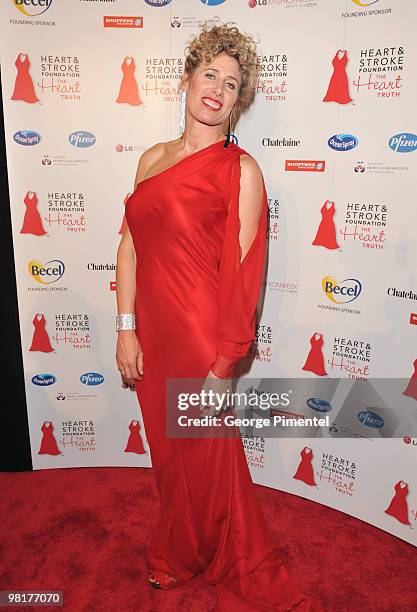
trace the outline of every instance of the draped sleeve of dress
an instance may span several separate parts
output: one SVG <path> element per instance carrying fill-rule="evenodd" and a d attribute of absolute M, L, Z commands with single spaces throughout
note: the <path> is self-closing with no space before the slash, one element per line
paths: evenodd
<path fill-rule="evenodd" d="M 256 498 L 240 434 L 221 437 L 178 437 L 167 435 L 167 417 L 177 410 L 177 402 L 166 391 L 168 379 L 204 380 L 211 368 L 221 378 L 230 377 L 238 361 L 247 353 L 255 335 L 255 317 L 266 247 L 267 200 L 264 187 L 262 211 L 256 235 L 242 261 L 239 234 L 240 157 L 247 152 L 232 142 L 226 149 L 221 140 L 184 158 L 172 166 L 139 182 L 134 192 L 126 202 L 126 218 L 132 237 L 136 255 L 136 334 L 142 348 L 144 372 L 135 387 L 150 450 L 153 471 L 160 499 L 160 511 L 146 554 L 147 571 L 182 586 L 196 576 L 201 576 L 216 588 L 219 612 L 320 611 L 321 607 L 302 593 L 291 577 L 279 556 Z"/>
<path fill-rule="evenodd" d="M 245 256 L 241 262 L 242 251 L 239 238 L 240 228 L 239 204 L 241 167 L 240 156 L 233 160 L 230 174 L 228 212 L 225 227 L 225 232 L 219 271 L 217 342 L 217 352 L 215 361 L 211 365 L 211 370 L 218 376 L 222 378 L 232 377 L 236 364 L 247 354 L 252 343 L 255 339 L 256 309 L 260 292 L 264 266 L 266 248 L 267 198 L 264 182 L 262 177 L 263 190 L 261 215 L 256 234 Z"/>

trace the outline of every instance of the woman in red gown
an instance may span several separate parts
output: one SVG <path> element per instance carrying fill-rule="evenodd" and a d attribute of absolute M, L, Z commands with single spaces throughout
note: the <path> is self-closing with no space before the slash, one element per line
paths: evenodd
<path fill-rule="evenodd" d="M 181 87 L 185 101 L 185 131 L 179 139 L 154 146 L 140 157 L 134 192 L 126 203 L 127 226 L 118 248 L 116 277 L 118 314 L 116 360 L 125 384 L 134 384 L 142 413 L 161 505 L 158 521 L 147 551 L 148 580 L 152 586 L 162 589 L 178 588 L 200 574 L 215 587 L 220 612 L 288 611 L 309 612 L 322 609 L 318 603 L 304 595 L 293 581 L 277 552 L 256 497 L 240 436 L 177 438 L 166 435 L 167 413 L 176 407 L 167 401 L 166 379 L 194 378 L 203 380 L 205 387 L 229 386 L 236 364 L 247 354 L 255 336 L 255 318 L 264 265 L 266 245 L 267 201 L 262 174 L 256 161 L 240 147 L 230 142 L 230 126 L 252 102 L 258 69 L 256 46 L 251 38 L 224 24 L 204 29 L 189 45 Z"/>

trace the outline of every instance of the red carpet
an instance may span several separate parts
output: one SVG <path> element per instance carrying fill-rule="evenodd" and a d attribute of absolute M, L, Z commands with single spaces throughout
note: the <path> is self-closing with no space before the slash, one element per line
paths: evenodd
<path fill-rule="evenodd" d="M 77 612 L 167 612 L 183 610 L 190 612 L 216 612 L 215 590 L 199 578 L 193 584 L 178 591 L 161 592 L 151 588 L 146 581 L 144 555 L 147 543 L 158 513 L 158 499 L 151 470 L 146 468 L 81 468 L 12 473 L 0 473 L 1 497 L 0 590 L 62 590 L 64 594 L 64 609 Z M 327 612 L 413 612 L 417 610 L 417 549 L 393 536 L 337 511 L 300 498 L 264 487 L 256 486 L 256 491 L 282 557 L 306 592 L 317 597 Z M 38 607 L 19 607 L 20 610 L 46 609 Z"/>

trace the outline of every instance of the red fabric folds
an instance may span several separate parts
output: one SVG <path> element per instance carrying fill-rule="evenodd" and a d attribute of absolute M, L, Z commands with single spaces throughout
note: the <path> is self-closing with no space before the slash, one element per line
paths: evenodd
<path fill-rule="evenodd" d="M 230 180 L 230 199 L 219 273 L 219 300 L 217 357 L 210 367 L 214 374 L 222 378 L 229 378 L 233 377 L 234 368 L 241 359 L 246 356 L 252 343 L 256 338 L 255 329 L 256 319 L 256 313 L 264 267 L 266 247 L 267 196 L 263 180 L 263 198 L 261 215 L 256 235 L 242 262 L 241 257 L 242 252 L 239 237 L 241 224 L 239 214 L 240 181 L 241 171 L 239 156 L 232 165 Z"/>

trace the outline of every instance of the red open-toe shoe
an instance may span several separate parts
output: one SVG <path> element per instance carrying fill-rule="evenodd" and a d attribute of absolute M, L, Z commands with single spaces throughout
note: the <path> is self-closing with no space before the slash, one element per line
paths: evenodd
<path fill-rule="evenodd" d="M 172 575 L 161 572 L 154 572 L 151 574 L 149 574 L 148 579 L 149 584 L 155 588 L 162 590 L 169 590 L 178 586 L 182 584 L 182 581 L 179 580 Z"/>

